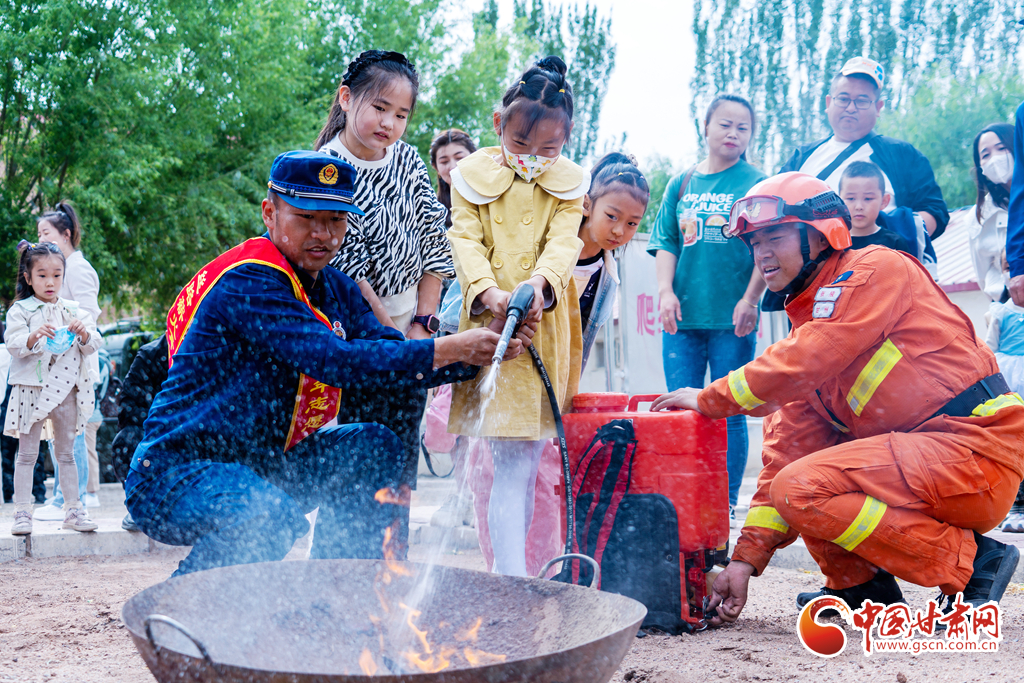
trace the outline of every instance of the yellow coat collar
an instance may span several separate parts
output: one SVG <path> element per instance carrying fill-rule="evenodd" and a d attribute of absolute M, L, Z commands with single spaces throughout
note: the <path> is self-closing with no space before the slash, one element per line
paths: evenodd
<path fill-rule="evenodd" d="M 469 201 L 478 204 L 490 203 L 506 192 L 517 178 L 513 170 L 502 165 L 494 159 L 502 154 L 500 147 L 490 147 L 481 149 L 460 161 L 451 176 L 456 189 Z M 559 199 L 570 200 L 583 196 L 589 188 L 590 176 L 588 172 L 564 156 L 560 156 L 553 166 L 534 180 L 543 189 Z"/>

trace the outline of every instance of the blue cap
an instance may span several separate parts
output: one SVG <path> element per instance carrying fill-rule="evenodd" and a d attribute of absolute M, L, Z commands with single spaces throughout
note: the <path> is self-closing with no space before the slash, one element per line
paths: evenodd
<path fill-rule="evenodd" d="M 282 153 L 273 161 L 268 187 L 289 204 L 299 209 L 312 210 L 344 211 L 360 215 L 365 215 L 354 203 L 356 172 L 353 166 L 340 159 L 324 153 L 300 150 Z"/>

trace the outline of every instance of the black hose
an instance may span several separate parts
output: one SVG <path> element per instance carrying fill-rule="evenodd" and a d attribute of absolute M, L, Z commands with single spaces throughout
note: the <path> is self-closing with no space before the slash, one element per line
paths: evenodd
<path fill-rule="evenodd" d="M 575 528 L 574 509 L 570 466 L 564 427 L 557 400 L 550 378 L 535 346 L 531 344 L 528 348 L 535 365 L 540 374 L 547 393 L 553 414 L 559 442 L 559 447 L 562 459 L 566 509 L 566 537 L 565 554 L 570 554 L 574 552 Z"/>

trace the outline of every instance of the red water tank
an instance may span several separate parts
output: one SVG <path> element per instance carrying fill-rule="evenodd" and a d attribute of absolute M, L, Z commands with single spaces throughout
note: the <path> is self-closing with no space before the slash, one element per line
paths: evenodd
<path fill-rule="evenodd" d="M 638 395 L 631 398 L 622 393 L 591 393 L 574 396 L 573 413 L 563 416 L 571 470 L 575 473 L 577 465 L 600 427 L 614 420 L 631 420 L 637 441 L 628 493 L 659 493 L 672 501 L 678 520 L 678 532 L 681 569 L 686 564 L 697 570 L 690 579 L 696 579 L 702 569 L 709 569 L 703 559 L 709 551 L 725 548 L 729 540 L 728 476 L 726 463 L 727 429 L 726 420 L 712 420 L 695 411 L 638 411 L 639 404 L 652 402 L 658 395 Z M 705 592 L 703 583 L 691 580 L 688 592 L 691 598 L 701 598 Z"/>

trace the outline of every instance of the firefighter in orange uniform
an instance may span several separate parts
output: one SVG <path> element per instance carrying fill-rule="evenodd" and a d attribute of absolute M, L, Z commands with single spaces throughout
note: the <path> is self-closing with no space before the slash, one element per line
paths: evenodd
<path fill-rule="evenodd" d="M 787 295 L 786 311 L 792 323 L 792 333 L 749 363 L 703 389 L 682 389 L 659 398 L 651 409 L 686 408 L 717 419 L 738 414 L 764 416 L 763 470 L 730 565 L 715 580 L 710 606 L 719 608 L 713 624 L 735 621 L 745 604 L 750 576 L 763 572 L 775 550 L 792 543 L 799 533 L 827 579 L 822 592 L 798 595 L 798 607 L 824 593 L 840 596 L 855 610 L 867 599 L 888 605 L 903 598 L 894 576 L 922 586 L 938 586 L 947 597 L 962 591 L 965 601 L 978 605 L 1001 598 L 1019 560 L 1018 550 L 981 535 L 997 526 L 1012 505 L 1024 470 L 1024 401 L 1006 386 L 992 353 L 977 337 L 969 318 L 952 304 L 917 260 L 877 245 L 851 252 L 847 208 L 824 182 L 802 173 L 786 173 L 762 181 L 733 206 L 727 233 L 745 240 L 770 290 Z"/>

